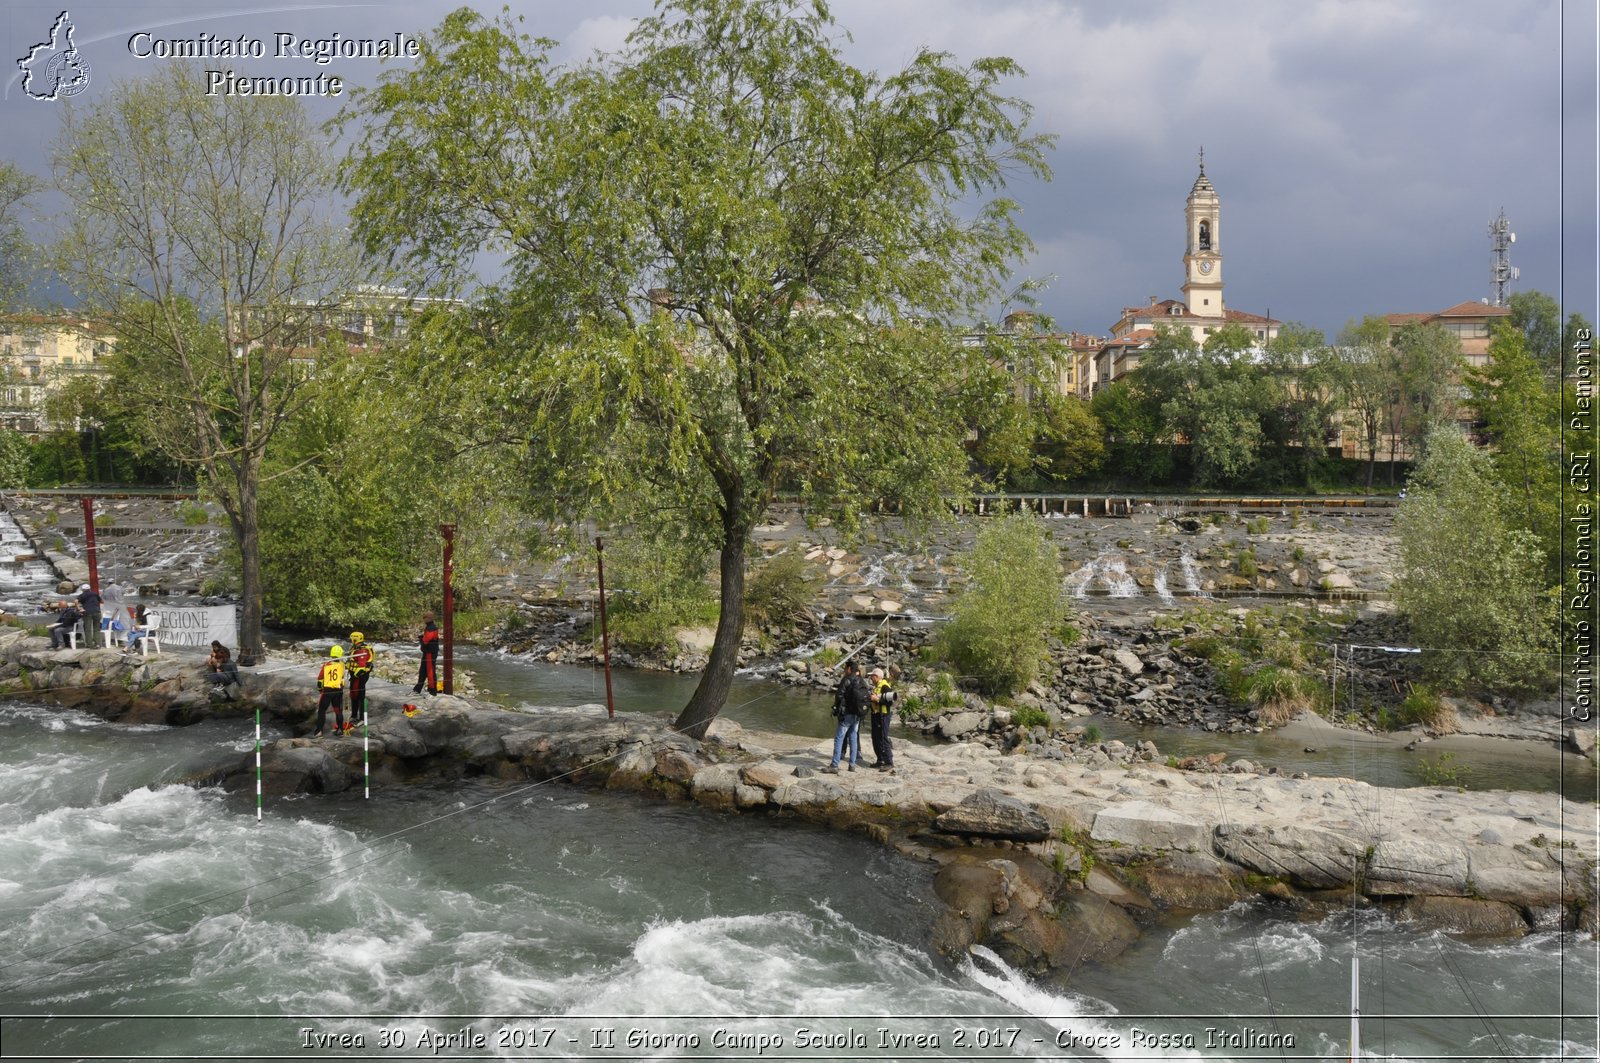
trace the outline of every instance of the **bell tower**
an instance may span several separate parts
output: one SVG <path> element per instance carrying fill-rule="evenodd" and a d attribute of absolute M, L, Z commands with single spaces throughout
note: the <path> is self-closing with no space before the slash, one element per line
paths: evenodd
<path fill-rule="evenodd" d="M 1203 148 L 1199 152 L 1199 172 L 1186 202 L 1185 212 L 1187 236 L 1184 257 L 1185 281 L 1181 289 L 1189 313 L 1196 316 L 1221 318 L 1225 316 L 1219 225 L 1220 209 L 1219 197 L 1205 174 Z"/>

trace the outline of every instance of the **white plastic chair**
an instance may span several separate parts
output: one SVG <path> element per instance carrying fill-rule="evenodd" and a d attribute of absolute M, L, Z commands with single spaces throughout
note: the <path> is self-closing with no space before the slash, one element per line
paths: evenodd
<path fill-rule="evenodd" d="M 162 652 L 159 643 L 159 637 L 157 633 L 160 621 L 160 615 L 154 612 L 147 613 L 145 625 L 135 630 L 141 633 L 139 640 L 141 654 L 147 658 L 151 652 L 151 643 L 155 644 L 154 652 L 158 654 Z"/>
<path fill-rule="evenodd" d="M 109 649 L 115 647 L 115 633 L 112 626 L 114 621 L 111 617 L 103 617 L 101 623 L 101 633 L 104 648 Z"/>
<path fill-rule="evenodd" d="M 74 650 L 78 648 L 78 640 L 84 637 L 84 629 L 83 622 L 80 618 L 66 634 L 69 643 L 69 647 Z"/>

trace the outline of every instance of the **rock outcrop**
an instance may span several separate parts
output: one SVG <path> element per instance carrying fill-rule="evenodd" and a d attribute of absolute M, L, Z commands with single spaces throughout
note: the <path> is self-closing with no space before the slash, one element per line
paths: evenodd
<path fill-rule="evenodd" d="M 1572 927 L 1595 931 L 1597 840 L 1579 829 L 1593 812 L 1549 794 L 1382 788 L 1346 779 L 1190 772 L 1134 757 L 1101 766 L 1047 755 L 1045 745 L 901 744 L 894 776 L 873 771 L 820 775 L 832 752 L 828 740 L 755 732 L 718 720 L 703 743 L 674 732 L 666 721 L 635 714 L 608 720 L 601 706 L 507 710 L 448 696 L 417 699 L 405 688 L 374 680 L 366 729 L 345 737 L 276 739 L 262 749 L 261 780 L 268 810 L 276 797 L 361 787 L 483 776 L 629 790 L 727 811 L 793 818 L 859 832 L 940 867 L 934 885 L 951 909 L 938 922 L 935 943 L 951 953 L 982 942 L 1024 968 L 1046 972 L 1116 955 L 1136 938 L 1139 926 L 1170 910 L 1220 909 L 1250 895 L 1271 898 L 1299 912 L 1349 904 L 1352 894 L 1426 924 L 1494 934 Z M 121 721 L 183 723 L 214 713 L 264 712 L 304 736 L 315 718 L 314 663 L 304 659 L 245 670 L 243 703 L 211 699 L 197 650 L 135 660 L 101 650 L 53 651 L 16 629 L 0 629 L 0 691 L 50 699 Z M 253 753 L 217 771 L 223 788 L 253 803 L 256 771 Z"/>

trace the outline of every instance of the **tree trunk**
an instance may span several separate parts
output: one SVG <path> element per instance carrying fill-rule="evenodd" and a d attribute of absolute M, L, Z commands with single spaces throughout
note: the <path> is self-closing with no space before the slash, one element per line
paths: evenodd
<path fill-rule="evenodd" d="M 696 740 L 701 740 L 725 704 L 737 662 L 743 627 L 744 564 L 747 536 L 743 530 L 726 532 L 720 555 L 720 614 L 710 657 L 697 688 L 675 722 L 675 727 Z"/>
<path fill-rule="evenodd" d="M 257 498 L 257 478 L 254 466 L 246 462 L 240 472 L 238 486 L 239 493 L 238 544 L 241 562 L 241 611 L 239 633 L 239 664 L 254 665 L 264 658 L 264 647 L 262 635 L 263 597 Z"/>

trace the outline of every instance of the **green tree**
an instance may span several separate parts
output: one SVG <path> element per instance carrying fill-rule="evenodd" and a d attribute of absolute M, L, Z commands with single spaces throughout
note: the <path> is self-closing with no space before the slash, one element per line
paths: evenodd
<path fill-rule="evenodd" d="M 1021 690 L 1036 678 L 1045 656 L 1049 637 L 1056 632 L 1064 615 L 1061 581 L 1057 565 L 1057 551 L 1042 519 L 1025 511 L 991 523 L 980 532 L 970 554 L 961 562 L 969 577 L 969 584 L 952 605 L 950 621 L 939 634 L 938 650 L 960 675 L 972 678 L 985 693 L 1006 695 Z"/>
<path fill-rule="evenodd" d="M 41 182 L 9 162 L 0 162 L 0 312 L 16 308 L 29 283 L 31 265 L 34 255 L 23 221 L 22 214 L 30 198 L 43 188 Z"/>
<path fill-rule="evenodd" d="M 1536 290 L 1511 293 L 1507 300 L 1510 327 L 1522 334 L 1528 352 L 1550 377 L 1559 377 L 1562 358 L 1562 332 L 1559 302 L 1547 294 Z"/>
<path fill-rule="evenodd" d="M 1099 388 L 1090 399 L 1089 412 L 1104 426 L 1108 445 L 1108 464 L 1113 468 L 1152 482 L 1163 482 L 1173 474 L 1173 460 L 1171 447 L 1163 445 L 1164 439 L 1160 405 L 1156 397 L 1144 389 L 1134 375 L 1128 375 Z"/>
<path fill-rule="evenodd" d="M 1265 438 L 1262 421 L 1276 394 L 1273 378 L 1253 364 L 1250 354 L 1255 342 L 1249 331 L 1238 325 L 1225 325 L 1209 336 L 1201 347 L 1187 330 L 1156 329 L 1159 335 L 1132 375 L 1137 378 L 1137 386 L 1159 404 L 1162 428 L 1165 435 L 1188 442 L 1190 447 L 1194 480 L 1201 485 L 1236 485 L 1249 480 L 1258 463 L 1260 450 Z"/>
<path fill-rule="evenodd" d="M 1498 327 L 1489 346 L 1489 364 L 1468 374 L 1469 397 L 1491 449 L 1491 461 L 1496 476 L 1509 495 L 1517 525 L 1536 536 L 1544 552 L 1548 582 L 1559 581 L 1561 529 L 1560 397 L 1528 348 L 1524 331 Z"/>
<path fill-rule="evenodd" d="M 1097 474 L 1106 462 L 1105 428 L 1094 415 L 1089 404 L 1075 396 L 1050 393 L 1041 398 L 1042 411 L 1041 436 L 1036 446 L 1043 469 L 1052 479 L 1063 482 L 1083 479 Z"/>
<path fill-rule="evenodd" d="M 1327 444 L 1335 434 L 1341 409 L 1336 361 L 1320 330 L 1289 322 L 1267 345 L 1263 369 L 1274 377 L 1274 396 L 1262 418 L 1265 435 L 1283 454 L 1286 469 L 1293 465 L 1295 478 L 1307 489 L 1314 486 L 1319 470 L 1326 464 Z"/>
<path fill-rule="evenodd" d="M 1397 386 L 1397 375 L 1394 367 L 1389 325 L 1381 316 L 1369 315 L 1359 322 L 1349 322 L 1341 332 L 1331 368 L 1337 389 L 1352 417 L 1367 451 L 1368 461 L 1365 483 L 1369 489 L 1373 482 L 1381 432 L 1389 421 Z"/>
<path fill-rule="evenodd" d="M 1453 421 L 1455 417 L 1463 363 L 1460 340 L 1441 325 L 1408 322 L 1393 332 L 1391 358 L 1393 378 L 1390 417 L 1390 480 L 1393 484 L 1395 462 L 1402 443 L 1410 457 L 1417 455 L 1433 425 Z"/>
<path fill-rule="evenodd" d="M 1509 691 L 1527 690 L 1544 684 L 1553 668 L 1545 654 L 1551 652 L 1551 603 L 1544 578 L 1542 552 L 1536 536 L 1517 526 L 1517 507 L 1492 469 L 1488 455 L 1474 447 L 1454 425 L 1440 425 L 1428 436 L 1425 455 L 1408 484 L 1408 495 L 1397 515 L 1402 567 L 1395 585 L 1396 600 L 1424 651 L 1424 666 L 1431 676 L 1450 685 Z"/>
<path fill-rule="evenodd" d="M 261 655 L 262 585 L 258 502 L 267 450 L 277 432 L 303 402 L 310 342 L 317 319 L 365 275 L 346 234 L 326 213 L 332 183 L 330 141 L 310 124 L 299 102 L 281 97 L 239 98 L 208 95 L 193 69 L 176 64 L 148 79 L 121 84 L 91 107 L 67 109 L 52 159 L 58 184 L 71 203 L 59 248 L 61 271 L 120 337 L 116 359 L 130 369 L 119 378 L 123 400 L 141 408 L 144 439 L 196 474 L 227 515 L 241 564 L 241 661 Z"/>
<path fill-rule="evenodd" d="M 720 612 L 711 659 L 677 726 L 701 737 L 727 698 L 743 626 L 744 563 L 753 528 L 780 485 L 793 486 L 814 510 L 849 519 L 868 499 L 887 498 L 924 513 L 966 480 L 965 423 L 956 396 L 978 356 L 948 343 L 954 324 L 975 319 L 1000 293 L 1012 263 L 1031 246 L 1004 197 L 967 209 L 1018 171 L 1045 174 L 1046 139 L 1027 133 L 1028 106 L 998 91 L 1019 69 L 1006 58 L 961 64 L 924 50 L 887 78 L 848 66 L 826 7 L 765 0 L 669 0 L 636 26 L 623 51 L 559 70 L 549 65 L 550 42 L 520 36 L 508 16 L 492 23 L 459 10 L 422 42 L 419 60 L 357 97 L 343 119 L 365 127 L 342 174 L 362 239 L 455 282 L 480 249 L 503 252 L 508 269 L 446 350 L 441 371 L 460 375 L 501 418 L 515 410 L 537 496 L 585 514 L 626 514 L 633 499 L 664 500 L 633 519 L 668 522 L 705 539 L 718 557 Z"/>
<path fill-rule="evenodd" d="M 31 450 L 27 439 L 20 433 L 10 429 L 0 429 L 0 488 L 12 489 L 25 487 L 29 485 Z"/>

